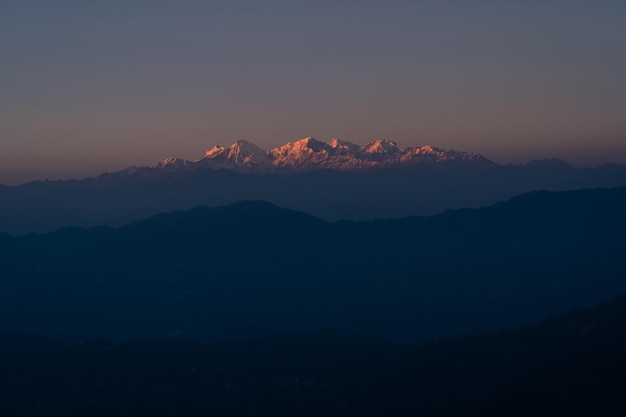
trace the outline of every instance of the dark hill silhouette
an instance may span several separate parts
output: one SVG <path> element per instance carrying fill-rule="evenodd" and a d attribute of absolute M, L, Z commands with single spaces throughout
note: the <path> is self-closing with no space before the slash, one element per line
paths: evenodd
<path fill-rule="evenodd" d="M 0 187 L 0 231 L 18 234 L 33 232 L 48 232 L 67 226 L 121 225 L 136 219 L 167 211 L 188 209 L 200 205 L 218 206 L 244 200 L 265 200 L 281 206 L 309 213 L 328 220 L 350 219 L 359 220 L 417 215 L 432 215 L 448 209 L 485 206 L 533 190 L 545 189 L 554 191 L 587 188 L 626 186 L 626 168 L 617 164 L 594 168 L 576 168 L 558 160 L 547 160 L 525 165 L 469 164 L 458 161 L 446 163 L 372 169 L 359 172 L 345 172 L 322 170 L 301 174 L 260 175 L 240 173 L 224 169 L 173 170 L 150 168 L 136 168 L 83 180 L 53 181 L 38 181 L 14 187 Z"/>
<path fill-rule="evenodd" d="M 574 310 L 530 327 L 504 330 L 468 338 L 460 337 L 443 339 L 418 347 L 393 345 L 380 339 L 361 335 L 345 336 L 330 332 L 286 336 L 276 335 L 250 340 L 235 340 L 218 344 L 202 344 L 185 339 L 131 340 L 118 345 L 101 339 L 72 344 L 33 336 L 0 336 L 0 406 L 4 415 L 53 416 L 165 415 L 264 416 L 424 416 L 428 417 L 495 416 L 621 416 L 626 410 L 624 373 L 626 368 L 626 295 L 614 301 L 586 310 Z"/>
<path fill-rule="evenodd" d="M 329 222 L 262 202 L 244 202 L 224 207 L 196 209 L 159 215 L 118 228 L 62 229 L 50 234 L 34 234 L 19 238 L 0 236 L 0 261 L 3 273 L 0 282 L 0 332 L 23 331 L 75 338 L 98 336 L 117 338 L 182 334 L 202 339 L 324 329 L 369 332 L 413 341 L 454 333 L 470 333 L 525 323 L 557 313 L 575 304 L 584 306 L 606 300 L 626 290 L 626 188 L 560 192 L 533 192 L 487 208 L 451 211 L 435 216 L 359 222 Z"/>

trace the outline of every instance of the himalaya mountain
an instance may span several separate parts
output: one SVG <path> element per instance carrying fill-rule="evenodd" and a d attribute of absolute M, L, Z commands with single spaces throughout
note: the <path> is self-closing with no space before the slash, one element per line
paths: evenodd
<path fill-rule="evenodd" d="M 435 214 L 450 209 L 487 206 L 525 192 L 542 189 L 556 191 L 589 188 L 626 186 L 626 167 L 619 165 L 607 165 L 595 168 L 574 167 L 558 159 L 536 161 L 523 165 L 499 165 L 478 154 L 444 150 L 428 146 L 401 149 L 391 140 L 377 140 L 361 146 L 336 139 L 326 143 L 307 138 L 266 151 L 246 141 L 238 141 L 229 147 L 214 146 L 198 161 L 170 158 L 150 167 L 130 167 L 124 170 L 81 180 L 37 181 L 14 187 L 0 186 L 0 232 L 23 234 L 31 232 L 47 232 L 66 226 L 122 225 L 135 219 L 166 211 L 187 209 L 200 205 L 214 206 L 228 204 L 243 200 L 265 200 L 284 207 L 305 212 L 327 220 L 349 219 L 356 220 Z"/>
<path fill-rule="evenodd" d="M 266 151 L 245 140 L 237 140 L 228 148 L 217 146 L 206 152 L 205 157 L 199 160 L 192 161 L 170 157 L 155 165 L 156 168 L 179 169 L 200 168 L 227 169 L 248 173 L 301 173 L 324 169 L 343 171 L 352 171 L 380 167 L 395 167 L 413 164 L 426 164 L 459 161 L 468 161 L 490 165 L 495 164 L 479 154 L 454 151 L 448 151 L 430 146 L 399 148 L 395 142 L 387 139 L 378 139 L 361 146 L 333 138 L 328 144 L 309 137 Z"/>

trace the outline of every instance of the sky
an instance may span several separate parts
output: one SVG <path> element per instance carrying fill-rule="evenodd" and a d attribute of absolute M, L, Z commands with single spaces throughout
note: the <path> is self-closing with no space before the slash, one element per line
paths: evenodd
<path fill-rule="evenodd" d="M 335 137 L 361 144 L 377 138 L 390 138 L 403 147 L 427 145 L 481 153 L 499 163 L 518 163 L 555 156 L 577 165 L 592 166 L 607 162 L 626 163 L 626 0 L 426 1 L 233 1 L 146 0 L 68 1 L 0 0 L 0 184 L 15 184 L 34 179 L 91 176 L 133 165 L 150 165 L 169 156 L 197 159 L 215 144 L 228 145 L 237 139 L 246 139 L 268 149 L 309 135 L 324 141 Z"/>

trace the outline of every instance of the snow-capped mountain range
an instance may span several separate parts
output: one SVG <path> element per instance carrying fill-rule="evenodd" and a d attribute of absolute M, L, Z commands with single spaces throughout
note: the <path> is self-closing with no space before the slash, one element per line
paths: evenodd
<path fill-rule="evenodd" d="M 266 151 L 246 141 L 237 141 L 229 147 L 216 146 L 196 161 L 170 158 L 152 166 L 132 166 L 122 170 L 80 180 L 38 181 L 12 187 L 0 186 L 0 239 L 3 232 L 18 234 L 45 232 L 68 226 L 90 227 L 104 224 L 118 225 L 161 212 L 187 209 L 200 205 L 212 206 L 228 204 L 244 200 L 263 200 L 330 220 L 359 220 L 420 215 L 429 216 L 449 209 L 482 207 L 533 190 L 569 190 L 578 188 L 621 187 L 626 186 L 626 166 L 608 165 L 595 168 L 578 168 L 556 159 L 541 161 L 520 165 L 503 165 L 492 162 L 477 154 L 439 149 L 428 146 L 401 149 L 391 140 L 376 140 L 362 146 L 334 139 L 325 144 L 310 137 Z"/>
<path fill-rule="evenodd" d="M 170 157 L 156 164 L 153 168 L 176 170 L 203 167 L 217 169 L 231 169 L 239 172 L 258 173 L 291 172 L 308 172 L 323 169 L 330 169 L 340 171 L 360 170 L 377 167 L 402 166 L 412 164 L 429 164 L 456 161 L 472 162 L 486 164 L 495 164 L 479 154 L 442 149 L 429 146 L 399 148 L 395 142 L 387 139 L 378 139 L 361 146 L 334 138 L 326 143 L 310 137 L 285 144 L 268 151 L 260 148 L 254 144 L 245 140 L 237 140 L 229 147 L 215 146 L 204 154 L 204 158 L 194 161 Z"/>

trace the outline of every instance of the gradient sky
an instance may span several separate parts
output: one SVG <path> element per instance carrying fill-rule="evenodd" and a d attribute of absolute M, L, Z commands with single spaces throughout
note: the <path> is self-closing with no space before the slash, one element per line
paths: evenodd
<path fill-rule="evenodd" d="M 359 143 L 382 137 L 396 140 L 401 146 L 428 145 L 478 152 L 498 162 L 524 162 L 531 159 L 557 156 L 575 164 L 626 163 L 626 0 L 574 1 L 342 1 L 168 1 L 152 0 L 62 1 L 0 0 L 0 183 L 13 184 L 36 178 L 82 177 L 123 168 L 132 164 L 147 165 L 171 155 L 195 160 L 215 144 L 227 145 L 243 137 L 267 149 L 309 135 L 324 141 L 334 137 Z"/>

